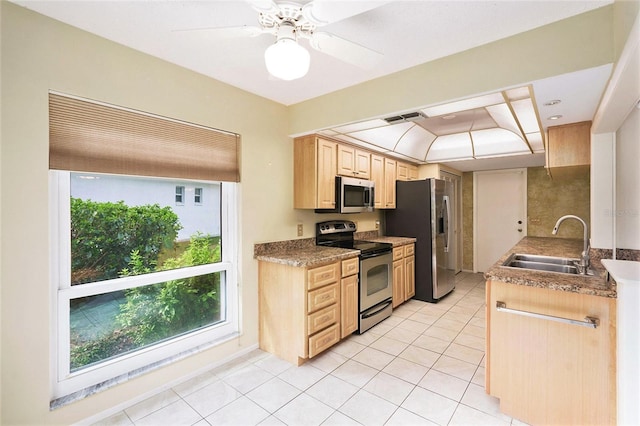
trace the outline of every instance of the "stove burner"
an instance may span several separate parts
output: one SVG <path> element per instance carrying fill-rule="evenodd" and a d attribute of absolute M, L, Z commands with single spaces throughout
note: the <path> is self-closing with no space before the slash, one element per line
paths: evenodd
<path fill-rule="evenodd" d="M 356 228 L 355 223 L 351 221 L 335 221 L 320 222 L 316 224 L 316 244 L 326 246 L 351 249 L 360 250 L 362 255 L 367 256 L 386 253 L 392 251 L 392 244 L 375 242 L 362 240 L 355 240 L 354 235 Z"/>

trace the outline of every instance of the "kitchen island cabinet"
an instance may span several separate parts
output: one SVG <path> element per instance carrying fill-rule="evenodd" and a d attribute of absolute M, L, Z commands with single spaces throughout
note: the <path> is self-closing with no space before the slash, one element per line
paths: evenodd
<path fill-rule="evenodd" d="M 607 281 L 602 266 L 594 261 L 594 276 L 572 275 L 503 267 L 502 263 L 512 253 L 544 254 L 552 256 L 578 257 L 583 241 L 526 237 L 486 272 L 486 392 L 500 400 L 500 410 L 506 414 L 529 424 L 603 425 L 616 423 L 616 285 Z"/>

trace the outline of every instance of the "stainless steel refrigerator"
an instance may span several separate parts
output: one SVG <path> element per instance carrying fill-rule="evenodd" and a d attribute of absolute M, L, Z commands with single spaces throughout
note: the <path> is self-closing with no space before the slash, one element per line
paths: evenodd
<path fill-rule="evenodd" d="M 411 181 L 397 181 L 396 186 L 396 208 L 387 210 L 385 214 L 385 235 L 392 236 L 414 237 L 417 239 L 415 247 L 416 289 L 415 299 L 435 303 L 453 290 L 455 285 L 454 279 L 455 271 L 449 268 L 448 255 L 454 252 L 454 240 L 449 233 L 450 211 L 450 202 L 453 191 L 452 183 L 442 180 L 434 179 Z"/>

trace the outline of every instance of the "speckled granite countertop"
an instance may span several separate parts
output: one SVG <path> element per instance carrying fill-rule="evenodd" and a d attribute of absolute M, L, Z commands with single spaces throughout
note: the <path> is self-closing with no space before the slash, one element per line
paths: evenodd
<path fill-rule="evenodd" d="M 399 246 L 410 244 L 416 242 L 416 238 L 408 237 L 383 236 L 385 237 L 380 237 L 370 238 L 367 240 L 371 241 L 385 243 L 391 243 L 394 247 Z"/>
<path fill-rule="evenodd" d="M 595 275 L 591 276 L 575 275 L 505 267 L 501 266 L 512 253 L 532 254 L 561 257 L 579 258 L 583 247 L 583 241 L 579 239 L 569 239 L 534 237 L 525 237 L 490 268 L 485 274 L 486 279 L 521 285 L 606 297 L 617 298 L 616 285 L 613 279 L 607 282 L 605 278 L 606 271 L 597 257 L 592 257 L 590 266 Z"/>
<path fill-rule="evenodd" d="M 254 244 L 254 258 L 261 261 L 284 264 L 297 267 L 312 267 L 319 266 L 350 258 L 356 257 L 360 254 L 359 250 L 346 249 L 320 246 L 315 245 L 315 238 L 308 238 L 304 239 L 292 240 L 258 244 Z"/>
<path fill-rule="evenodd" d="M 254 258 L 260 261 L 264 261 L 289 265 L 297 267 L 313 267 L 331 263 L 341 260 L 356 257 L 360 254 L 359 250 L 336 248 L 315 245 L 315 238 L 307 238 L 303 239 L 291 240 L 254 244 Z M 379 242 L 390 243 L 394 246 L 410 244 L 415 242 L 416 238 L 400 237 L 381 237 L 377 235 L 377 231 L 369 231 L 355 234 L 356 239 Z"/>

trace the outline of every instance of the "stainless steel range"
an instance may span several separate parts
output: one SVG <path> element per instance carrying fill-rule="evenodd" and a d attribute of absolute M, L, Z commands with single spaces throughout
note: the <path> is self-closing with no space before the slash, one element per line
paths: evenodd
<path fill-rule="evenodd" d="M 336 220 L 316 223 L 316 244 L 327 246 L 360 250 L 359 295 L 359 308 L 358 335 L 390 316 L 392 311 L 392 245 L 387 243 L 381 243 L 354 239 L 354 234 L 357 229 L 354 222 L 343 220 Z"/>

